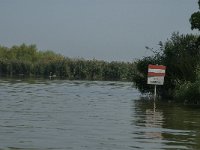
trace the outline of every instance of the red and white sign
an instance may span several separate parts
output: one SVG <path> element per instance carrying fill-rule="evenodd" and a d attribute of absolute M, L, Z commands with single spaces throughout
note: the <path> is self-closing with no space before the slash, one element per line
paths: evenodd
<path fill-rule="evenodd" d="M 149 65 L 148 68 L 148 77 L 147 84 L 162 85 L 164 84 L 164 79 L 166 68 L 166 66 L 160 65 Z"/>

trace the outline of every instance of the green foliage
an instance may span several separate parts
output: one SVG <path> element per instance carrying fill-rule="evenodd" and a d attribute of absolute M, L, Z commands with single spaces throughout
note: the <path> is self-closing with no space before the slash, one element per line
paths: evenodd
<path fill-rule="evenodd" d="M 200 30 L 200 12 L 196 12 L 192 14 L 190 20 L 191 25 L 191 29 L 196 29 Z"/>
<path fill-rule="evenodd" d="M 183 99 L 185 103 L 190 104 L 200 104 L 200 98 L 199 100 L 200 96 L 200 70 L 199 66 L 196 70 L 196 80 L 194 82 L 186 81 L 178 86 L 175 92 L 175 98 L 180 101 L 183 101 Z"/>
<path fill-rule="evenodd" d="M 191 29 L 196 29 L 200 30 L 200 11 L 196 12 L 191 15 L 190 21 L 191 25 Z M 199 9 L 200 7 L 200 0 L 198 1 Z"/>
<path fill-rule="evenodd" d="M 176 69 L 177 70 L 176 75 L 174 72 L 173 79 L 176 80 L 179 84 L 174 87 L 176 87 L 175 89 L 174 96 L 177 100 L 182 101 L 189 104 L 200 104 L 200 66 L 199 68 L 200 60 L 200 37 L 191 36 L 184 39 L 182 40 L 186 41 L 190 41 L 190 44 L 185 45 L 183 44 L 188 42 L 182 42 L 180 43 L 182 47 L 181 51 L 181 55 L 173 54 L 172 54 L 174 58 L 172 59 L 177 59 L 178 56 L 178 60 L 177 64 L 174 69 Z M 196 29 L 200 30 L 200 11 L 199 11 L 192 14 L 190 20 L 191 25 L 191 29 Z M 199 9 L 200 7 L 200 0 L 198 1 Z M 168 68 L 171 69 L 173 69 L 172 68 Z"/>
<path fill-rule="evenodd" d="M 197 65 L 199 61 L 200 55 L 200 51 L 197 47 L 196 44 L 198 37 L 194 35 L 180 35 L 177 33 L 173 33 L 171 39 L 167 41 L 164 45 L 163 58 L 163 62 L 167 67 L 167 75 L 173 80 L 177 83 L 180 81 L 194 81 L 195 79 L 195 70 Z"/>
<path fill-rule="evenodd" d="M 100 61 L 93 59 L 94 60 L 75 59 L 65 58 L 64 56 L 57 54 L 52 51 L 38 51 L 35 45 L 29 45 L 23 44 L 19 46 L 14 46 L 10 48 L 0 46 L 0 75 L 13 76 L 19 75 L 22 76 L 27 76 L 44 77 L 55 76 L 58 78 L 67 79 L 90 80 L 121 80 L 132 81 L 133 69 L 135 67 L 134 63 L 114 62 L 110 62 Z"/>
<path fill-rule="evenodd" d="M 200 104 L 200 98 L 199 100 L 200 94 L 200 82 L 198 81 L 197 81 L 193 83 L 189 82 L 186 82 L 180 85 L 175 92 L 175 98 L 180 101 L 183 101 L 188 104 Z"/>

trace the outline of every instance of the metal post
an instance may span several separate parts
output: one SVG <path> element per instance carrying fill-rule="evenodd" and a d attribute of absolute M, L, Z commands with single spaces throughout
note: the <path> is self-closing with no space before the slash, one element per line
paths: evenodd
<path fill-rule="evenodd" d="M 156 86 L 155 84 L 154 91 L 154 102 L 156 99 L 156 94 L 157 96 L 156 91 Z"/>

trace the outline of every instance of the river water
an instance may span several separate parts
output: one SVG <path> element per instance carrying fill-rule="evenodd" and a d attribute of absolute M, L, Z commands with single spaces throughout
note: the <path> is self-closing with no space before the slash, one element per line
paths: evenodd
<path fill-rule="evenodd" d="M 122 82 L 73 81 L 61 80 L 16 80 L 0 79 L 0 150 L 136 150 L 140 149 L 153 150 L 173 150 L 177 149 L 182 150 L 200 149 L 200 110 L 197 108 L 190 108 L 169 103 L 154 102 L 149 100 L 144 100 L 140 99 L 140 94 L 136 89 L 132 87 L 132 83 Z"/>

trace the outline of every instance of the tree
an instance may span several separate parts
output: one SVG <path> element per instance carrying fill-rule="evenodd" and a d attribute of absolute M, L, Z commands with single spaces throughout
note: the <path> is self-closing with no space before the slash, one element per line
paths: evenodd
<path fill-rule="evenodd" d="M 191 25 L 191 29 L 198 29 L 200 32 L 200 11 L 196 11 L 198 12 L 194 12 L 191 16 L 190 21 Z M 200 0 L 198 1 L 199 9 L 200 7 Z"/>
<path fill-rule="evenodd" d="M 148 64 L 159 64 L 166 65 L 167 67 L 165 82 L 164 86 L 158 88 L 158 92 L 161 96 L 166 98 L 175 96 L 173 94 L 176 87 L 180 85 L 186 81 L 194 82 L 196 79 L 196 75 L 195 71 L 198 64 L 199 64 L 200 54 L 200 49 L 196 46 L 196 42 L 198 38 L 197 36 L 193 35 L 179 35 L 179 33 L 173 33 L 170 39 L 165 42 L 164 44 L 160 43 L 160 50 L 156 51 L 154 55 L 150 57 L 144 57 L 144 58 L 137 61 L 137 70 L 135 73 L 133 80 L 137 88 L 143 93 L 152 92 L 152 86 L 147 85 L 147 70 Z"/>

